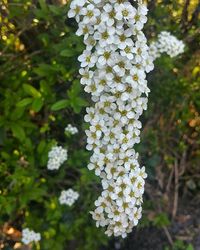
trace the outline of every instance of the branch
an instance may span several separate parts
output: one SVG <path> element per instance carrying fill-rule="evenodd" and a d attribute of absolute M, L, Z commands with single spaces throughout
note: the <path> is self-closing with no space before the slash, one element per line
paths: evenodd
<path fill-rule="evenodd" d="M 181 26 L 183 30 L 184 34 L 187 30 L 188 16 L 188 9 L 190 2 L 190 0 L 186 0 L 182 13 L 181 22 Z"/>
<path fill-rule="evenodd" d="M 175 189 L 174 198 L 174 202 L 172 214 L 172 217 L 175 218 L 177 213 L 178 207 L 178 201 L 179 193 L 178 195 L 179 183 L 179 176 L 178 163 L 176 159 L 175 161 L 174 167 L 175 181 Z"/>
<path fill-rule="evenodd" d="M 199 1 L 192 15 L 192 17 L 189 23 L 189 25 L 188 29 L 192 27 L 193 25 L 197 24 L 198 18 L 200 11 L 200 0 Z"/>

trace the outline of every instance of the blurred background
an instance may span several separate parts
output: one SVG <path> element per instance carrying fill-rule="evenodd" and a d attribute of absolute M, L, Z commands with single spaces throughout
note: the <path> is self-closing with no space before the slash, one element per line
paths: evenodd
<path fill-rule="evenodd" d="M 143 127 L 141 143 L 137 146 L 141 163 L 146 166 L 148 177 L 144 198 L 143 217 L 138 226 L 126 239 L 107 238 L 102 229 L 97 228 L 89 213 L 94 208 L 94 202 L 101 190 L 100 181 L 93 172 L 87 169 L 89 154 L 85 149 L 85 137 L 84 130 L 87 126 L 83 121 L 86 107 L 91 105 L 90 97 L 85 94 L 79 82 L 80 77 L 78 73 L 79 65 L 77 58 L 84 48 L 81 38 L 75 35 L 77 25 L 75 21 L 67 18 L 68 1 L 60 0 L 0 0 L 0 7 L 0 249 L 17 249 L 28 250 L 32 249 L 51 250 L 111 250 L 115 249 L 130 250 L 200 250 L 200 244 L 200 51 L 200 0 L 151 0 L 147 2 L 149 9 L 149 19 L 144 31 L 149 41 L 154 40 L 161 31 L 169 31 L 186 44 L 185 53 L 173 59 L 165 54 L 155 61 L 155 70 L 148 75 L 149 86 L 151 90 L 148 109 L 142 117 Z M 57 172 L 47 171 L 48 151 L 56 143 L 68 149 L 68 159 Z M 62 189 L 72 188 L 79 192 L 80 197 L 72 207 L 61 206 L 57 200 Z M 26 245 L 21 244 L 21 233 L 23 228 L 29 228 L 41 233 L 42 240 L 35 244 Z M 64 135 L 65 128 L 69 123 L 78 128 L 78 133 L 72 136 Z"/>

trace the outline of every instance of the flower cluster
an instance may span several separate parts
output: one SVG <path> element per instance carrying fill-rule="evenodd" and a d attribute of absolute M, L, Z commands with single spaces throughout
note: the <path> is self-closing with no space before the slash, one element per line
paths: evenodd
<path fill-rule="evenodd" d="M 65 190 L 62 191 L 60 196 L 59 199 L 60 204 L 65 204 L 69 206 L 72 206 L 76 200 L 77 200 L 79 196 L 78 192 L 75 191 L 70 188 L 71 189 Z"/>
<path fill-rule="evenodd" d="M 37 242 L 41 240 L 41 236 L 40 233 L 36 233 L 33 231 L 27 228 L 26 228 L 22 230 L 22 241 L 24 244 L 28 244 L 32 242 Z"/>
<path fill-rule="evenodd" d="M 169 32 L 163 31 L 158 35 L 158 39 L 154 42 L 151 43 L 150 47 L 149 52 L 152 58 L 152 60 L 154 60 L 159 57 L 160 57 L 162 53 L 166 53 L 168 55 L 172 58 L 178 56 L 178 55 L 183 53 L 184 51 L 185 46 L 183 42 L 182 41 L 177 39 L 176 37 L 172 35 Z"/>
<path fill-rule="evenodd" d="M 65 132 L 70 134 L 73 135 L 78 133 L 78 130 L 75 126 L 74 128 L 71 124 L 67 124 L 69 125 L 65 128 Z"/>
<path fill-rule="evenodd" d="M 48 154 L 48 156 L 49 160 L 48 158 L 47 168 L 50 170 L 58 170 L 63 163 L 67 160 L 68 156 L 67 150 L 63 148 L 61 147 L 63 146 L 54 146 Z"/>
<path fill-rule="evenodd" d="M 140 142 L 140 130 L 142 125 L 139 119 L 143 112 L 147 108 L 148 94 L 150 91 L 147 86 L 146 73 L 150 72 L 153 68 L 153 64 L 152 59 L 149 54 L 149 48 L 147 45 L 147 40 L 142 30 L 147 20 L 146 16 L 148 11 L 145 5 L 140 1 L 135 1 L 132 5 L 130 1 L 122 0 L 73 0 L 68 15 L 70 17 L 75 17 L 78 24 L 77 36 L 83 35 L 86 48 L 83 53 L 78 59 L 81 64 L 80 75 L 81 73 L 81 82 L 85 87 L 85 91 L 91 94 L 94 106 L 86 109 L 87 113 L 85 117 L 85 121 L 90 123 L 90 128 L 86 130 L 87 138 L 87 149 L 93 151 L 88 168 L 94 171 L 102 180 L 103 191 L 95 203 L 96 209 L 91 213 L 93 218 L 98 226 L 106 227 L 106 235 L 110 235 L 126 237 L 127 233 L 131 232 L 132 228 L 137 225 L 141 215 L 142 196 L 144 191 L 144 180 L 147 176 L 144 167 L 140 167 L 138 161 L 138 153 L 132 148 L 135 144 Z"/>

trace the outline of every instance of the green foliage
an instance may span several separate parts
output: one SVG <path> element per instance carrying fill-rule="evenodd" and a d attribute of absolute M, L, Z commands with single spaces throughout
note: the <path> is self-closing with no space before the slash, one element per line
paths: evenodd
<path fill-rule="evenodd" d="M 157 226 L 158 227 L 169 226 L 170 224 L 170 222 L 166 214 L 164 213 L 159 213 L 161 214 L 157 214 L 153 220 L 153 225 Z"/>
<path fill-rule="evenodd" d="M 53 249 L 62 250 L 67 245 L 70 249 L 91 250 L 98 249 L 99 245 L 106 244 L 106 238 L 101 230 L 97 229 L 88 212 L 93 209 L 93 203 L 99 190 L 97 184 L 98 180 L 93 173 L 87 170 L 87 166 L 89 155 L 84 151 L 82 126 L 84 109 L 88 104 L 79 82 L 77 57 L 83 49 L 82 39 L 75 36 L 75 28 L 71 23 L 65 24 L 67 9 L 67 5 L 51 5 L 42 0 L 35 4 L 25 0 L 21 1 L 14 0 L 12 4 L 6 5 L 5 16 L 1 21 L 4 26 L 5 39 L 0 42 L 0 49 L 4 51 L 0 61 L 1 65 L 0 106 L 1 110 L 0 125 L 0 145 L 1 149 L 0 172 L 1 181 L 0 186 L 0 226 L 7 222 L 18 230 L 27 227 L 41 233 L 43 240 L 34 248 L 45 250 Z M 68 149 L 69 158 L 59 171 L 51 172 L 46 169 L 48 152 L 56 143 Z M 80 200 L 71 208 L 59 205 L 58 198 L 62 189 L 75 188 L 80 194 Z M 64 129 L 69 122 L 79 128 L 79 134 L 69 137 L 64 134 Z M 5 246 L 14 246 L 14 241 L 9 243 L 5 242 Z"/>
<path fill-rule="evenodd" d="M 164 250 L 194 250 L 194 246 L 193 248 L 192 244 L 188 244 L 183 242 L 184 241 L 178 240 L 177 239 L 174 243 L 172 248 L 166 247 L 165 246 Z"/>

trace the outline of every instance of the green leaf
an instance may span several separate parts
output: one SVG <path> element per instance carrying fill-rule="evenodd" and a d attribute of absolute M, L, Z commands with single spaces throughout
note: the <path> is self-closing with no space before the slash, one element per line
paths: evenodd
<path fill-rule="evenodd" d="M 70 104 L 73 109 L 76 114 L 77 112 L 77 114 L 81 112 L 82 108 L 88 106 L 88 102 L 82 98 L 78 97 L 73 100 L 73 99 L 70 100 Z"/>
<path fill-rule="evenodd" d="M 25 109 L 24 107 L 18 107 L 16 108 L 15 108 L 11 114 L 11 115 L 10 119 L 13 120 L 17 120 L 21 118 L 23 116 Z"/>
<path fill-rule="evenodd" d="M 82 108 L 87 106 L 88 104 L 86 100 L 80 97 L 81 93 L 81 86 L 78 80 L 74 80 L 76 81 L 73 81 L 73 84 L 70 89 L 67 93 L 68 95 L 70 105 L 73 109 L 75 113 L 80 113 L 80 112 Z"/>
<path fill-rule="evenodd" d="M 32 108 L 35 112 L 39 112 L 43 106 L 44 102 L 43 102 L 42 98 L 38 98 L 34 99 L 34 100 L 32 104 Z"/>
<path fill-rule="evenodd" d="M 45 77 L 43 76 L 49 76 L 47 77 L 55 75 L 60 69 L 57 68 L 56 65 L 52 65 L 41 63 L 43 64 L 39 64 L 38 67 L 34 68 L 33 70 L 37 75 L 41 76 Z"/>
<path fill-rule="evenodd" d="M 46 145 L 46 143 L 43 139 L 42 142 L 41 140 L 37 148 L 37 152 L 40 154 L 42 154 L 45 149 Z"/>
<path fill-rule="evenodd" d="M 52 96 L 52 91 L 49 85 L 49 81 L 48 84 L 45 80 L 41 80 L 40 83 L 40 91 L 44 97 L 48 96 L 48 99 L 51 94 Z"/>
<path fill-rule="evenodd" d="M 41 93 L 35 88 L 31 85 L 27 84 L 23 84 L 23 88 L 26 93 L 34 97 L 34 98 L 38 98 L 41 97 Z"/>
<path fill-rule="evenodd" d="M 190 244 L 189 244 L 186 249 L 187 250 L 194 250 L 194 247 Z"/>
<path fill-rule="evenodd" d="M 12 123 L 14 124 L 11 124 L 11 129 L 13 133 L 13 135 L 21 141 L 23 141 L 26 137 L 25 133 L 24 128 L 16 123 Z"/>
<path fill-rule="evenodd" d="M 32 103 L 33 99 L 31 98 L 25 98 L 23 99 L 16 104 L 17 107 L 25 107 L 31 103 Z"/>
<path fill-rule="evenodd" d="M 153 224 L 158 227 L 166 226 L 170 225 L 170 222 L 168 218 L 167 214 L 163 213 L 161 213 L 157 215 L 156 216 L 153 221 Z"/>
<path fill-rule="evenodd" d="M 50 10 L 53 14 L 58 15 L 58 16 L 62 14 L 62 8 L 58 7 L 59 6 L 50 5 L 48 6 Z"/>
<path fill-rule="evenodd" d="M 39 3 L 42 10 L 48 11 L 48 8 L 46 3 L 45 0 L 39 0 Z"/>
<path fill-rule="evenodd" d="M 65 100 L 61 100 L 53 104 L 51 108 L 52 111 L 56 111 L 66 108 L 68 105 L 69 107 L 69 101 L 64 99 Z"/>
<path fill-rule="evenodd" d="M 61 56 L 66 57 L 72 57 L 76 54 L 74 50 L 72 49 L 64 49 L 66 50 L 62 50 L 60 53 Z"/>

